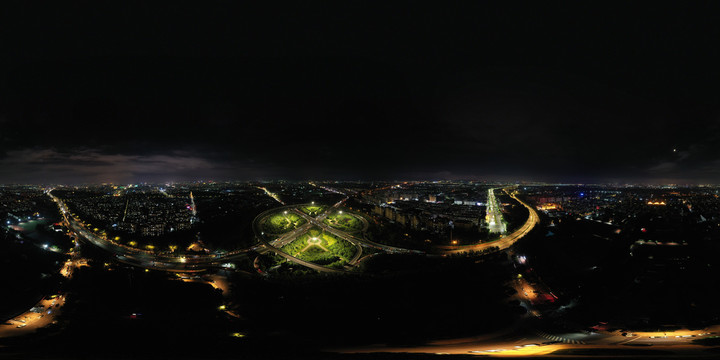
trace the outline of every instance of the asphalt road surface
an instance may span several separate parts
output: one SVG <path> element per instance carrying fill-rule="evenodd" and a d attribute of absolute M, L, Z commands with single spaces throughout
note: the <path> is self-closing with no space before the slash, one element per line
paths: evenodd
<path fill-rule="evenodd" d="M 450 246 L 443 247 L 441 252 L 453 254 L 471 251 L 481 251 L 492 247 L 496 247 L 500 250 L 506 249 L 513 245 L 517 241 L 528 234 L 540 221 L 537 213 L 534 208 L 518 199 L 515 195 L 511 194 L 510 196 L 528 209 L 529 215 L 527 221 L 519 228 L 512 233 L 501 237 L 500 239 L 490 242 L 475 245 L 457 246 L 454 247 Z"/>

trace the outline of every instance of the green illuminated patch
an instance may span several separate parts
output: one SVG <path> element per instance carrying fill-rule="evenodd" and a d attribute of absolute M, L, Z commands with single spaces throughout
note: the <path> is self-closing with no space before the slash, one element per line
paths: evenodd
<path fill-rule="evenodd" d="M 344 266 L 347 262 L 351 260 L 357 251 L 356 247 L 352 243 L 316 228 L 310 230 L 306 233 L 283 247 L 280 250 L 290 255 L 298 258 L 302 260 L 325 266 L 337 268 Z"/>
<path fill-rule="evenodd" d="M 347 232 L 357 232 L 363 228 L 363 223 L 360 219 L 353 215 L 345 213 L 336 212 L 327 216 L 327 217 L 324 221 L 324 223 L 336 229 Z"/>
<path fill-rule="evenodd" d="M 265 218 L 261 224 L 263 231 L 270 234 L 279 234 L 286 233 L 293 230 L 306 223 L 305 219 L 291 211 L 282 211 L 272 214 Z"/>

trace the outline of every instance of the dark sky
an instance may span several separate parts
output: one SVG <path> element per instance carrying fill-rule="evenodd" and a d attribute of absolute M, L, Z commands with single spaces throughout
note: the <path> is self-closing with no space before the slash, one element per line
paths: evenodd
<path fill-rule="evenodd" d="M 579 182 L 611 181 L 720 182 L 720 5 L 710 2 L 644 3 L 612 2 L 391 2 L 344 1 L 279 3 L 222 1 L 110 3 L 82 2 L 31 4 L 21 1 L 3 4 L 0 21 L 0 182 L 124 182 L 211 179 L 387 179 L 494 178 Z"/>

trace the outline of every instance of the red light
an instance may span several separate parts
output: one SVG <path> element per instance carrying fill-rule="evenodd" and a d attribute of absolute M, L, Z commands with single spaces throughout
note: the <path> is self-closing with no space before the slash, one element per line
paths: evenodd
<path fill-rule="evenodd" d="M 642 233 L 643 231 L 643 233 L 647 232 L 646 227 L 645 229 L 644 227 L 640 229 Z"/>

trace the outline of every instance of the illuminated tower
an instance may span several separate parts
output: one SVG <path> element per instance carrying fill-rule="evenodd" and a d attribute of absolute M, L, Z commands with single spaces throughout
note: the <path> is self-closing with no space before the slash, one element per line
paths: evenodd
<path fill-rule="evenodd" d="M 191 201 L 190 208 L 192 215 L 190 219 L 190 223 L 192 224 L 196 222 L 197 220 L 197 216 L 196 206 L 192 192 L 190 192 L 190 199 Z"/>
<path fill-rule="evenodd" d="M 494 189 L 489 189 L 488 192 L 486 212 L 486 222 L 488 226 L 490 233 L 497 233 L 504 234 L 507 232 L 506 225 L 503 219 L 501 209 L 494 194 Z"/>
<path fill-rule="evenodd" d="M 191 211 L 194 218 L 195 217 L 197 213 L 196 210 L 196 205 L 194 201 L 194 198 L 192 192 L 190 192 L 191 207 Z"/>

